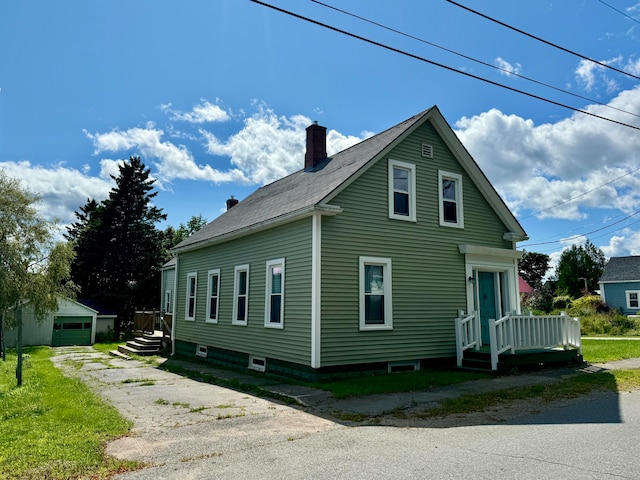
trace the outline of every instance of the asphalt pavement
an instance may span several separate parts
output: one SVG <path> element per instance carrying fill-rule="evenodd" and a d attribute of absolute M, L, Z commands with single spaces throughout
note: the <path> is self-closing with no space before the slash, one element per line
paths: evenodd
<path fill-rule="evenodd" d="M 134 423 L 131 434 L 107 445 L 107 454 L 118 458 L 144 461 L 149 468 L 120 475 L 120 479 L 251 478 L 489 478 L 497 473 L 482 462 L 476 475 L 469 475 L 468 461 L 477 461 L 490 443 L 499 444 L 502 451 L 517 451 L 525 458 L 524 446 L 516 447 L 510 443 L 524 441 L 525 433 L 519 429 L 527 427 L 534 441 L 540 432 L 530 426 L 538 423 L 575 428 L 625 424 L 622 397 L 612 393 L 598 393 L 583 399 L 580 408 L 573 401 L 559 402 L 552 410 L 559 413 L 564 408 L 574 408 L 583 415 L 562 413 L 554 420 L 534 417 L 550 409 L 535 399 L 470 415 L 433 419 L 420 417 L 419 413 L 437 406 L 445 398 L 540 384 L 552 384 L 573 375 L 617 368 L 640 368 L 640 359 L 576 368 L 546 369 L 525 374 L 500 376 L 417 392 L 377 395 L 337 400 L 324 391 L 180 359 L 170 359 L 171 365 L 182 370 L 180 375 L 134 360 L 108 356 L 87 347 L 58 347 L 52 361 L 68 374 L 78 376 Z M 636 460 L 628 467 L 639 475 L 627 477 L 626 469 L 592 467 L 593 475 L 575 466 L 573 456 L 548 471 L 569 478 L 608 478 L 609 472 L 616 472 L 617 478 L 640 478 Z M 512 440 L 498 441 L 489 431 L 497 426 L 515 428 Z M 437 439 L 445 435 L 452 442 L 466 442 L 465 449 L 443 448 Z M 451 434 L 461 428 L 481 437 L 473 448 L 468 439 Z M 533 464 L 523 460 L 520 478 L 544 478 L 527 471 Z M 549 455 L 553 442 L 542 442 L 538 447 Z M 198 380 L 198 377 L 238 387 L 234 389 Z M 625 440 L 638 444 L 635 434 L 625 431 Z M 500 455 L 488 454 L 497 465 Z M 624 397 L 624 402 L 632 402 L 637 396 L 635 392 L 631 398 Z M 575 438 L 565 443 L 572 451 Z"/>

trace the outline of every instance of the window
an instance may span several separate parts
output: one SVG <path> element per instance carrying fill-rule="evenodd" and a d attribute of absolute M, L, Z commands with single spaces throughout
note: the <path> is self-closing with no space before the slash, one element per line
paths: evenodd
<path fill-rule="evenodd" d="M 214 269 L 208 271 L 208 277 L 207 296 L 208 300 L 207 305 L 206 322 L 217 323 L 218 319 L 219 292 L 220 280 L 220 269 Z"/>
<path fill-rule="evenodd" d="M 416 201 L 415 197 L 416 183 L 416 165 L 393 160 L 389 160 L 388 167 L 389 210 L 389 218 L 416 222 Z"/>
<path fill-rule="evenodd" d="M 232 319 L 232 324 L 243 325 L 247 325 L 248 311 L 248 299 L 249 277 L 249 265 L 235 266 L 233 318 Z"/>
<path fill-rule="evenodd" d="M 266 282 L 265 305 L 265 326 L 275 328 L 283 328 L 284 316 L 284 259 L 272 260 L 266 263 Z"/>
<path fill-rule="evenodd" d="M 172 291 L 170 290 L 166 290 L 165 293 L 165 307 L 164 309 L 165 313 L 172 313 L 173 307 Z"/>
<path fill-rule="evenodd" d="M 448 226 L 462 228 L 464 227 L 463 214 L 462 189 L 462 176 L 454 173 L 439 172 L 438 176 L 439 180 L 439 217 L 441 226 Z"/>
<path fill-rule="evenodd" d="M 360 257 L 360 330 L 371 330 L 392 329 L 392 284 L 391 259 L 371 257 Z"/>
<path fill-rule="evenodd" d="M 627 308 L 630 309 L 636 309 L 640 308 L 640 291 L 626 291 L 627 304 Z"/>
<path fill-rule="evenodd" d="M 196 304 L 197 280 L 197 273 L 188 273 L 187 276 L 186 306 L 185 309 L 185 320 L 195 320 Z"/>

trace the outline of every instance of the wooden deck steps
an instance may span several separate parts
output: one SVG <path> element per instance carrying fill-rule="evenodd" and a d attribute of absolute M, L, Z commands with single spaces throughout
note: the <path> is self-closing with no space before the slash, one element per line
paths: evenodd
<path fill-rule="evenodd" d="M 154 334 L 149 334 L 145 333 L 140 337 L 136 337 L 135 339 L 127 341 L 125 345 L 118 345 L 118 352 L 127 355 L 139 355 L 143 356 L 160 355 L 163 349 L 162 337 Z"/>

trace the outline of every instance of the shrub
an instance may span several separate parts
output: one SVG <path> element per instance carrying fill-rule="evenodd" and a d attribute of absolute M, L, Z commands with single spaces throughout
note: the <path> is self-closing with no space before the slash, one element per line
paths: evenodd
<path fill-rule="evenodd" d="M 576 316 L 584 316 L 593 315 L 597 313 L 607 313 L 610 309 L 601 300 L 600 296 L 596 295 L 587 295 L 573 301 L 567 312 L 569 315 Z"/>
<path fill-rule="evenodd" d="M 640 334 L 640 319 L 632 319 L 615 311 L 611 311 L 607 313 L 594 313 L 580 316 L 581 326 L 581 335 L 610 335 L 614 336 L 635 335 Z"/>
<path fill-rule="evenodd" d="M 553 298 L 552 303 L 552 308 L 555 309 L 565 309 L 571 306 L 572 301 L 571 297 L 567 295 L 562 295 L 564 296 L 558 296 Z"/>

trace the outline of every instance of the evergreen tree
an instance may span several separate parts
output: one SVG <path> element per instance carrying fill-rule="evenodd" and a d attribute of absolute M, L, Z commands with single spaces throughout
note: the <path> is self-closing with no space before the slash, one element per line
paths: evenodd
<path fill-rule="evenodd" d="M 82 287 L 81 295 L 99 300 L 117 312 L 120 325 L 115 326 L 117 330 L 122 330 L 123 324 L 131 321 L 135 308 L 155 308 L 159 301 L 160 268 L 166 259 L 163 253 L 163 233 L 155 227 L 156 223 L 167 218 L 161 209 L 154 206 L 151 201 L 157 194 L 153 189 L 154 179 L 150 178 L 150 171 L 138 157 L 132 157 L 119 167 L 119 176 L 112 176 L 116 184 L 105 201 L 100 204 L 90 200 L 76 215 L 79 221 L 72 225 L 67 238 L 74 240 L 78 261 L 73 266 L 74 280 Z"/>

